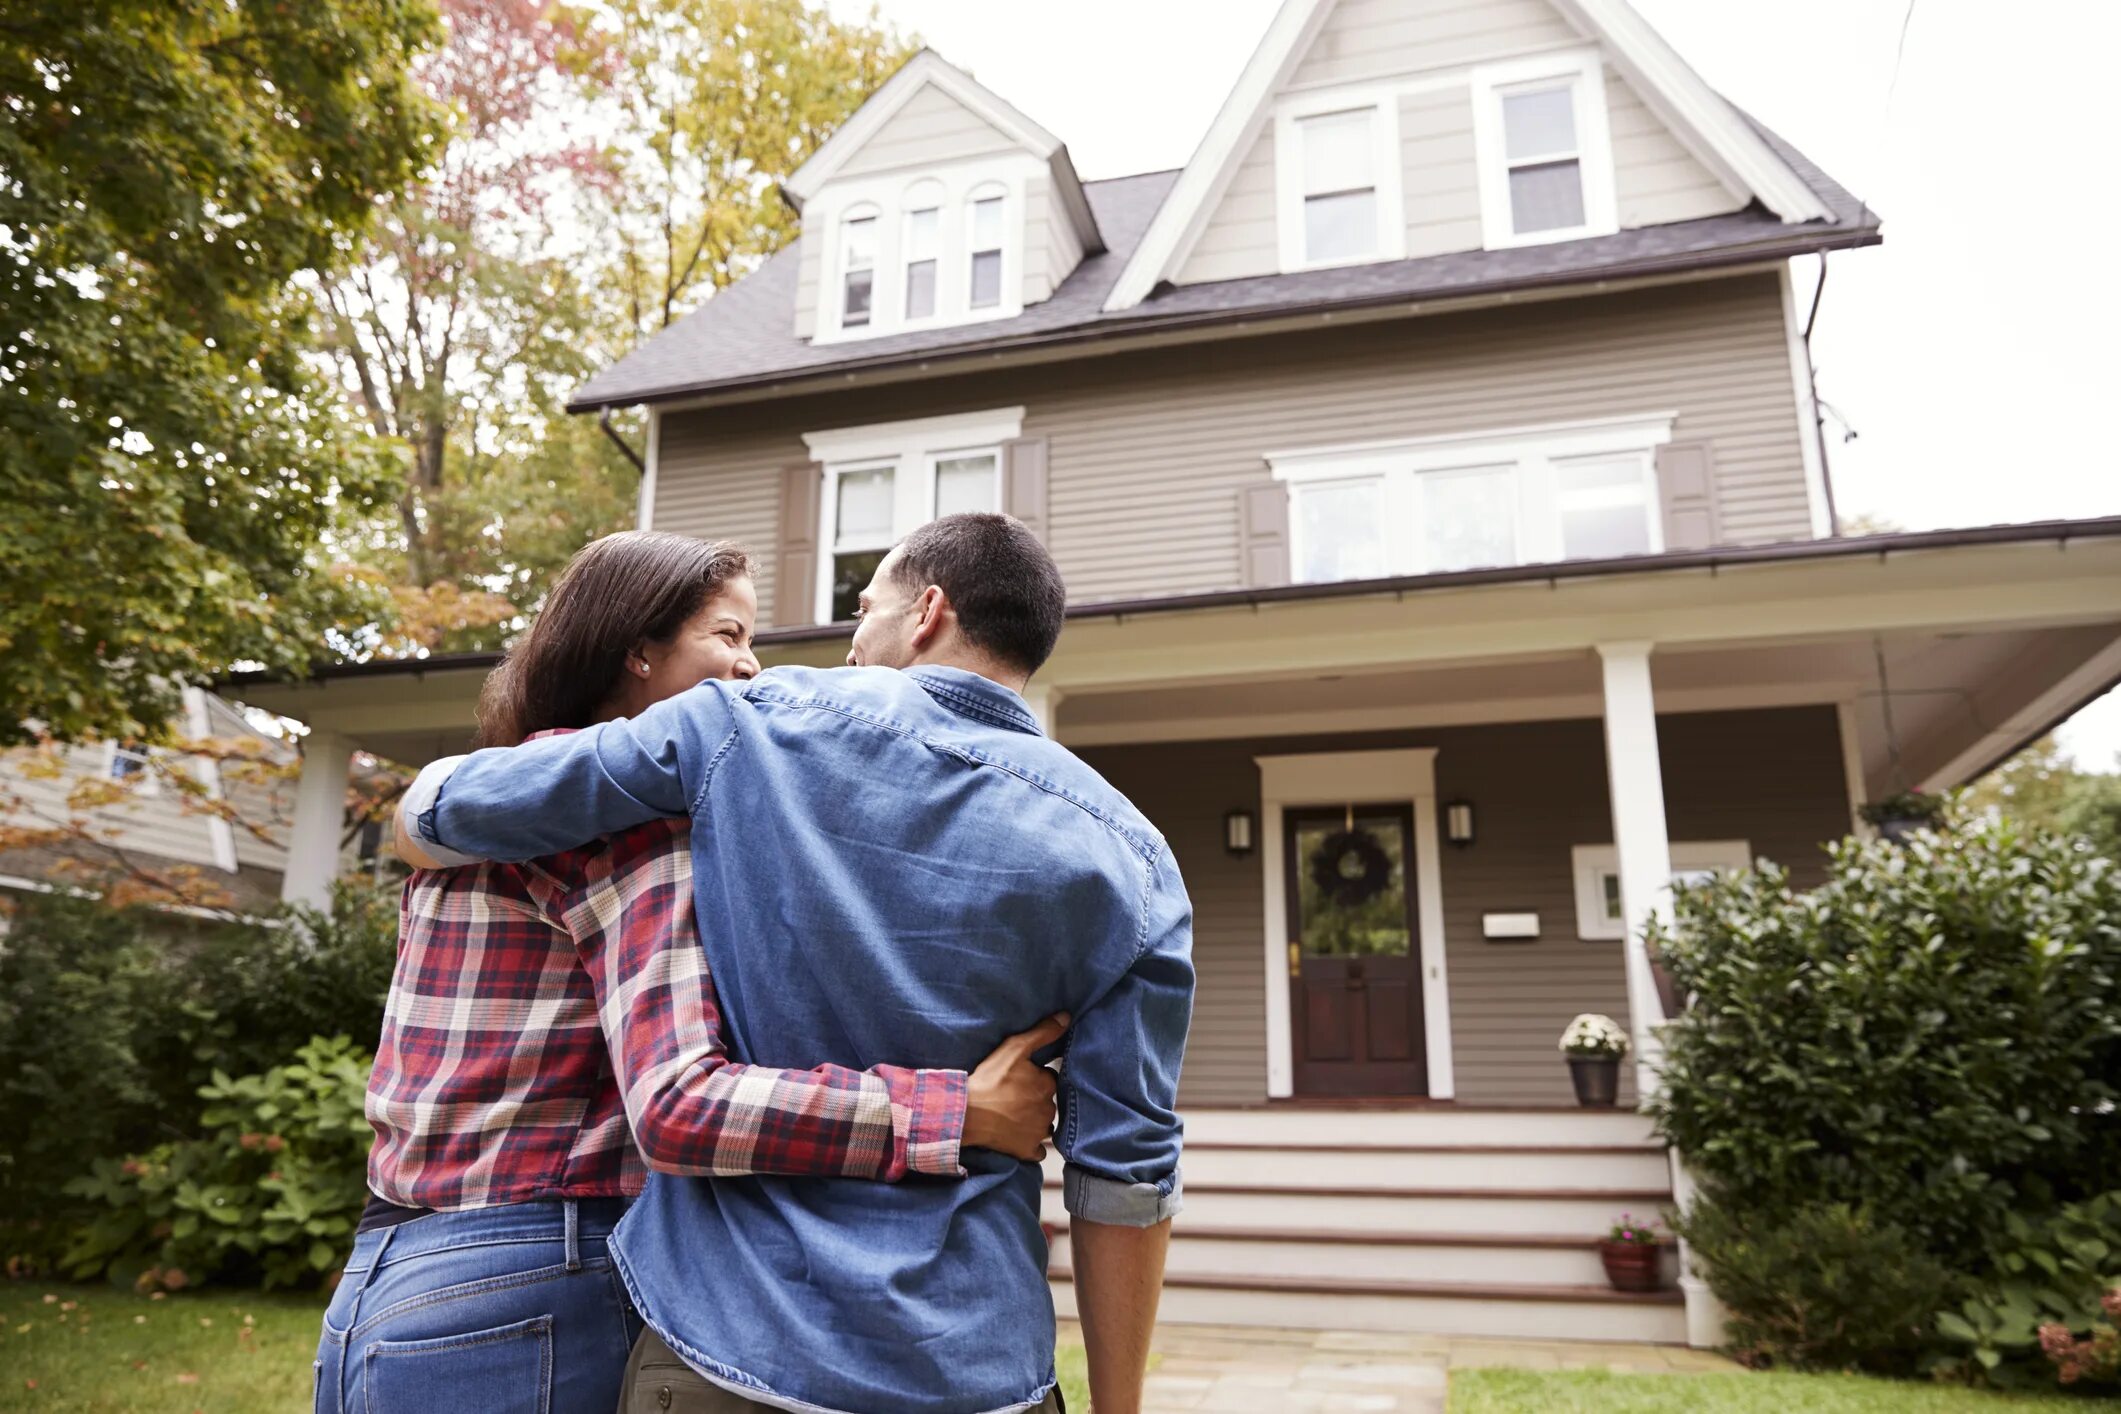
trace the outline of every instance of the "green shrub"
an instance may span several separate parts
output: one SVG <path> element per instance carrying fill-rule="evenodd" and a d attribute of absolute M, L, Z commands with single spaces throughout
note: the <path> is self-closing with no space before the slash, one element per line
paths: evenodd
<path fill-rule="evenodd" d="M 94 1205 L 97 1215 L 77 1232 L 64 1263 L 77 1278 L 104 1273 L 148 1287 L 179 1287 L 217 1278 L 262 1280 L 265 1286 L 315 1284 L 337 1269 L 350 1243 L 366 1196 L 365 1169 L 371 1133 L 362 1113 L 371 1058 L 344 1036 L 310 1041 L 289 1062 L 261 1074 L 233 1078 L 217 1072 L 201 1094 L 203 1136 L 166 1144 L 125 1160 L 101 1159 L 67 1190 Z"/>
<path fill-rule="evenodd" d="M 1936 1362 L 1938 1368 L 1974 1381 L 2015 1388 L 2055 1384 L 2059 1368 L 2079 1367 L 2070 1383 L 2098 1384 L 2118 1373 L 2105 1365 L 2113 1323 L 2104 1305 L 2108 1292 L 2121 1285 L 2121 1190 L 2069 1206 L 2038 1223 L 2012 1213 L 1991 1251 L 1990 1276 L 1974 1293 L 1937 1314 L 1934 1326 L 1948 1353 Z M 2060 1356 L 2065 1350 L 2074 1356 L 2066 1366 Z"/>
<path fill-rule="evenodd" d="M 2011 1212 L 2046 1212 L 2111 1187 L 2121 1156 L 2121 871 L 2068 838 L 2024 835 L 2009 821 L 1966 821 L 1903 846 L 1847 841 L 1833 848 L 1829 882 L 1809 894 L 1792 894 L 1782 871 L 1770 868 L 1681 892 L 1674 929 L 1653 940 L 1691 1007 L 1666 1029 L 1666 1089 L 1656 1108 L 1658 1124 L 1723 1206 L 1763 1226 L 1808 1206 L 1842 1204 L 1912 1233 L 1956 1271 L 1978 1275 Z"/>
<path fill-rule="evenodd" d="M 1950 1291 L 1951 1275 L 1909 1231 L 1842 1204 L 1802 1205 L 1763 1222 L 1705 1196 L 1675 1223 L 1730 1313 L 1729 1332 L 1735 1351 L 1748 1363 L 1817 1368 L 1890 1370 L 1907 1367 L 1924 1345 L 1932 1317 Z"/>
<path fill-rule="evenodd" d="M 288 923 L 202 923 L 145 909 L 112 909 L 96 901 L 49 895 L 22 899 L 0 944 L 0 1253 L 14 1268 L 47 1266 L 65 1246 L 82 1206 L 65 1188 L 99 1159 L 117 1159 L 197 1135 L 201 1089 L 215 1073 L 254 1074 L 283 1061 L 313 1036 L 346 1034 L 371 1046 L 378 1034 L 395 954 L 396 907 L 392 896 L 347 888 L 329 915 L 298 914 Z"/>

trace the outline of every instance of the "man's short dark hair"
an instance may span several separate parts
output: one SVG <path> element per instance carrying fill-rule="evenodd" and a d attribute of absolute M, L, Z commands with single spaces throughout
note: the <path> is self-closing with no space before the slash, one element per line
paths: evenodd
<path fill-rule="evenodd" d="M 1031 674 L 1049 659 L 1062 629 L 1066 598 L 1064 581 L 1051 555 L 1028 528 L 1007 514 L 965 513 L 943 517 L 916 530 L 900 542 L 892 577 L 916 595 L 930 585 L 940 586 L 954 608 L 966 640 L 1007 666 Z"/>

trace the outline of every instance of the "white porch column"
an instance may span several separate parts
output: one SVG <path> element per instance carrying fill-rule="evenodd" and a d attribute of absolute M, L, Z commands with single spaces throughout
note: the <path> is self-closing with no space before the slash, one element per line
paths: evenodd
<path fill-rule="evenodd" d="M 1654 1030 L 1664 1019 L 1649 963 L 1643 932 L 1652 919 L 1668 919 L 1672 869 L 1649 663 L 1652 645 L 1646 642 L 1599 644 L 1604 676 L 1604 713 L 1613 826 L 1626 926 L 1624 954 L 1631 1037 L 1635 1048 L 1638 1094 L 1645 1098 L 1655 1092 L 1662 1046 Z"/>
<path fill-rule="evenodd" d="M 1046 736 L 1057 739 L 1056 723 L 1058 710 L 1066 695 L 1063 689 L 1034 681 L 1027 685 L 1023 693 L 1024 700 Z"/>
<path fill-rule="evenodd" d="M 302 757 L 282 890 L 282 901 L 327 909 L 337 870 L 354 743 L 347 736 L 315 728 L 302 741 Z"/>
<path fill-rule="evenodd" d="M 1653 919 L 1669 922 L 1672 868 L 1650 668 L 1651 642 L 1634 641 L 1598 645 L 1603 665 L 1606 738 L 1613 825 L 1626 925 L 1624 953 L 1631 1036 L 1636 1054 L 1638 1104 L 1660 1090 L 1663 1047 L 1657 1028 L 1666 1020 L 1650 967 L 1644 931 Z M 1693 1266 L 1687 1244 L 1679 1245 L 1680 1282 L 1686 1305 L 1689 1344 L 1698 1349 L 1724 1345 L 1726 1310 Z M 1696 1188 L 1679 1151 L 1667 1150 L 1675 1202 L 1682 1211 L 1691 1205 Z"/>

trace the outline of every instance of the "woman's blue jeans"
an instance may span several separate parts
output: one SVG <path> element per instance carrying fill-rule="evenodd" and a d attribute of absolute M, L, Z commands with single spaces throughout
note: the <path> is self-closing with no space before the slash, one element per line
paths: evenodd
<path fill-rule="evenodd" d="M 492 1414 L 611 1414 L 618 1406 L 628 1354 L 642 1327 L 607 1253 L 607 1235 L 624 1211 L 621 1199 L 519 1203 L 469 1211 L 437 1213 L 360 1235 L 325 1315 L 316 1364 L 316 1414 L 428 1414 L 473 1409 Z"/>

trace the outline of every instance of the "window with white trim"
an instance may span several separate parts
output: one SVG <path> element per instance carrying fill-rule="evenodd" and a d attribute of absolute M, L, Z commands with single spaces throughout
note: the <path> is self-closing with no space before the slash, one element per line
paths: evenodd
<path fill-rule="evenodd" d="M 1286 101 L 1277 109 L 1275 133 L 1275 177 L 1281 265 L 1287 271 L 1400 258 L 1405 248 L 1396 95 L 1373 87 L 1311 92 Z"/>
<path fill-rule="evenodd" d="M 849 213 L 842 221 L 841 252 L 842 261 L 840 323 L 843 328 L 858 328 L 870 324 L 873 313 L 876 269 L 878 212 L 869 206 Z"/>
<path fill-rule="evenodd" d="M 1022 407 L 966 415 L 914 420 L 809 434 L 804 438 L 825 476 L 821 541 L 831 549 L 820 568 L 819 602 L 824 621 L 842 622 L 853 618 L 860 595 L 891 546 L 926 522 L 950 514 L 1000 511 L 1002 444 L 1021 436 Z"/>
<path fill-rule="evenodd" d="M 1610 234 L 1618 229 L 1613 184 L 1611 147 L 1601 60 L 1592 52 L 1579 52 L 1485 67 L 1474 72 L 1475 137 L 1486 244 L 1491 248 Z"/>
<path fill-rule="evenodd" d="M 154 771 L 150 750 L 144 747 L 113 742 L 108 744 L 103 773 L 106 779 L 129 783 L 136 795 L 152 795 L 159 792 L 160 781 Z"/>
<path fill-rule="evenodd" d="M 1378 196 L 1373 168 L 1375 109 L 1365 108 L 1347 112 L 1314 115 L 1298 120 L 1303 154 L 1305 259 L 1309 263 L 1326 263 L 1365 258 L 1376 253 L 1378 229 Z"/>
<path fill-rule="evenodd" d="M 940 187 L 930 184 L 911 199 L 921 202 L 905 212 L 902 239 L 904 270 L 905 320 L 910 323 L 932 319 L 937 311 L 941 234 Z"/>
<path fill-rule="evenodd" d="M 1572 846 L 1571 859 L 1579 937 L 1585 941 L 1624 940 L 1627 930 L 1616 847 L 1608 844 Z M 1754 863 L 1749 840 L 1671 842 L 1672 883 L 1677 886 L 1702 882 L 1716 875 L 1750 870 Z"/>
<path fill-rule="evenodd" d="M 1644 418 L 1529 429 L 1490 435 L 1276 453 L 1267 457 L 1276 478 L 1289 485 L 1292 571 L 1300 583 L 1439 573 L 1573 559 L 1614 559 L 1661 552 L 1663 537 L 1655 474 L 1655 449 L 1669 440 L 1672 414 Z"/>
<path fill-rule="evenodd" d="M 968 307 L 974 310 L 993 309 L 1001 303 L 1004 276 L 1005 212 L 1006 198 L 1001 188 L 991 185 L 975 190 L 968 204 L 968 236 L 969 266 Z"/>

